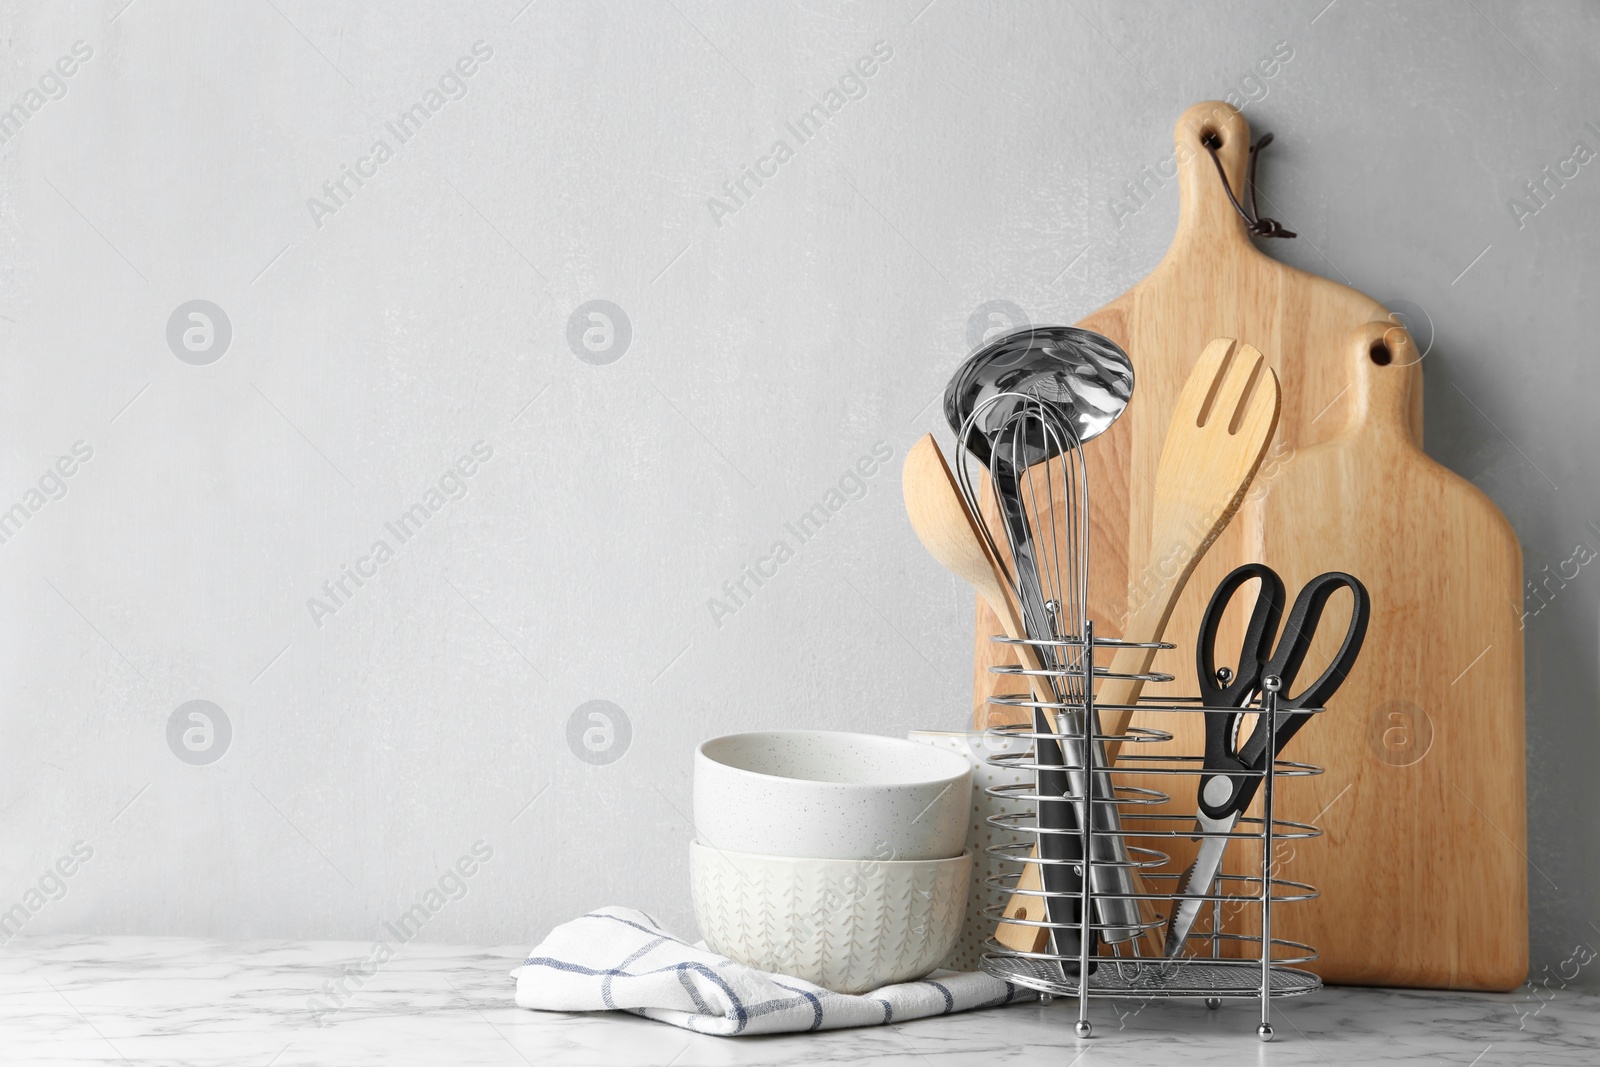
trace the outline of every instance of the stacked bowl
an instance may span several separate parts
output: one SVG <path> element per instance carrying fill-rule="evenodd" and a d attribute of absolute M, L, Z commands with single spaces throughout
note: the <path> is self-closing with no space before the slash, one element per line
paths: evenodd
<path fill-rule="evenodd" d="M 817 731 L 775 731 L 731 735 L 704 742 L 695 753 L 694 812 L 697 839 L 691 846 L 691 880 L 696 913 L 707 944 L 714 951 L 761 970 L 798 977 L 839 993 L 859 993 L 926 975 L 948 955 L 961 931 L 973 858 L 965 851 L 973 774 L 968 758 L 956 752 L 893 737 Z"/>

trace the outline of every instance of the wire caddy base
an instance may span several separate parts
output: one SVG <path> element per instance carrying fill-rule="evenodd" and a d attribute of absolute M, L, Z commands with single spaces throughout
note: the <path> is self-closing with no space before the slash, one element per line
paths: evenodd
<path fill-rule="evenodd" d="M 1262 693 L 1243 708 L 1205 708 L 1198 697 L 1140 699 L 1137 706 L 1096 704 L 1093 681 L 1129 677 L 1095 666 L 1097 649 L 1172 649 L 1171 643 L 1139 644 L 1095 636 L 1092 621 L 1081 638 L 1044 642 L 995 637 L 997 643 L 1048 646 L 1061 667 L 1030 671 L 1014 664 L 989 668 L 996 674 L 1049 678 L 1053 692 L 1073 695 L 1048 704 L 1027 693 L 995 695 L 989 703 L 1027 712 L 1032 722 L 991 727 L 990 765 L 1028 774 L 1028 781 L 985 789 L 989 795 L 1012 803 L 1013 811 L 987 820 L 1022 841 L 987 849 L 1009 873 L 989 878 L 989 884 L 1009 897 L 1015 891 L 1040 902 L 1030 918 L 1005 918 L 1002 907 L 991 908 L 988 919 L 1049 932 L 1042 950 L 1023 951 L 989 938 L 980 966 L 992 975 L 1052 997 L 1078 998 L 1077 1036 L 1091 1036 L 1090 999 L 1202 998 L 1214 1009 L 1225 999 L 1257 999 L 1260 1006 L 1259 1038 L 1272 1040 L 1271 1000 L 1315 992 L 1321 979 L 1301 966 L 1319 957 L 1311 946 L 1272 936 L 1274 908 L 1318 896 L 1315 887 L 1278 876 L 1283 843 L 1321 836 L 1317 826 L 1274 817 L 1276 780 L 1321 774 L 1319 766 L 1279 759 L 1270 730 L 1263 770 L 1243 772 L 1259 778 L 1259 817 L 1245 816 L 1227 833 L 1201 831 L 1193 809 L 1170 806 L 1171 793 L 1119 782 L 1124 775 L 1169 776 L 1178 795 L 1194 797 L 1205 765 L 1203 755 L 1137 754 L 1139 746 L 1172 740 L 1172 733 L 1147 726 L 1130 726 L 1121 734 L 1102 733 L 1099 712 L 1139 711 L 1147 722 L 1170 715 L 1263 714 L 1278 722 L 1278 678 L 1265 678 Z M 1225 864 L 1205 895 L 1181 894 L 1182 872 L 1167 870 L 1171 856 L 1155 847 L 1165 839 L 1201 839 L 1226 838 Z M 1177 957 L 1156 956 L 1143 944 L 1183 899 L 1202 901 L 1199 918 Z M 1103 893 L 1098 867 L 1131 866 L 1145 885 L 1140 893 Z M 1227 932 L 1224 921 L 1242 912 L 1259 914 L 1259 934 Z M 1041 781 L 1052 773 L 1069 781 L 1066 790 L 1049 796 Z M 1070 820 L 1042 818 L 1042 808 L 1053 803 L 1073 812 Z M 1122 838 L 1121 861 L 1107 861 L 1106 836 Z M 1039 865 L 1035 888 L 1017 888 L 1029 865 Z M 1228 869 L 1241 859 L 1258 859 L 1260 874 Z M 1168 682 L 1170 674 L 1134 675 L 1141 682 Z M 1107 744 L 1123 748 L 1115 764 L 1106 757 Z M 1138 922 L 1126 922 L 1129 907 L 1138 909 Z M 1088 765 L 1075 765 L 1066 752 L 1077 753 Z M 1317 714 L 1321 707 L 1280 714 Z"/>

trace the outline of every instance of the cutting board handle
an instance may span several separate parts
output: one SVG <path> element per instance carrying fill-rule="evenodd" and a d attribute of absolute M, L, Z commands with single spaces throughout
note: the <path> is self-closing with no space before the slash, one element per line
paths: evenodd
<path fill-rule="evenodd" d="M 1245 180 L 1250 144 L 1250 125 L 1237 109 L 1222 101 L 1205 101 L 1192 106 L 1179 117 L 1173 133 L 1180 194 L 1180 215 L 1173 246 L 1216 245 L 1242 246 L 1257 254 L 1243 221 L 1228 199 L 1204 139 L 1212 136 L 1221 140 L 1218 155 L 1235 195 L 1244 203 L 1246 197 Z"/>
<path fill-rule="evenodd" d="M 1349 352 L 1355 395 L 1355 416 L 1349 424 L 1351 431 L 1372 435 L 1393 435 L 1411 449 L 1416 447 L 1410 428 L 1413 393 L 1420 381 L 1420 360 L 1417 347 L 1405 329 L 1388 319 L 1366 323 L 1352 331 Z"/>

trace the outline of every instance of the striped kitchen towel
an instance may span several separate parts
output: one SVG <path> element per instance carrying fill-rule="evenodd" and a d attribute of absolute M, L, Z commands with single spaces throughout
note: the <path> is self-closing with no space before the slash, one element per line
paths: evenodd
<path fill-rule="evenodd" d="M 863 995 L 841 995 L 800 979 L 759 971 L 672 936 L 641 911 L 608 906 L 556 927 L 512 975 L 517 979 L 516 1002 L 520 1007 L 556 1011 L 622 1010 L 700 1033 L 729 1036 L 836 1029 L 881 1024 L 1037 999 L 1037 994 L 981 972 L 954 974 L 888 986 Z"/>

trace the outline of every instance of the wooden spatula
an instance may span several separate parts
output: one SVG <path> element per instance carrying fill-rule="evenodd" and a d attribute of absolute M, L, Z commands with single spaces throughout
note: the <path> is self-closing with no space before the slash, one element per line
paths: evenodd
<path fill-rule="evenodd" d="M 1281 410 L 1278 378 L 1256 347 L 1220 337 L 1207 345 L 1178 399 L 1161 454 L 1155 480 L 1151 562 L 1147 573 L 1134 576 L 1130 594 L 1130 618 L 1122 639 L 1141 643 L 1160 642 L 1177 600 L 1196 565 L 1239 508 L 1272 440 Z M 1103 708 L 1107 734 L 1124 734 L 1143 686 L 1142 681 L 1111 679 L 1102 688 L 1097 703 Z M 1156 653 L 1153 649 L 1120 649 L 1111 662 L 1111 674 L 1147 674 Z M 1120 744 L 1109 743 L 1108 757 L 1115 760 Z"/>
<path fill-rule="evenodd" d="M 1178 598 L 1195 566 L 1238 509 L 1266 453 L 1278 421 L 1281 395 L 1276 375 L 1256 348 L 1220 337 L 1207 345 L 1180 394 L 1162 451 L 1155 479 L 1152 564 L 1149 575 L 1136 576 L 1131 596 L 1132 613 L 1122 639 L 1142 643 L 1159 642 Z M 1105 734 L 1125 734 L 1144 683 L 1138 680 L 1109 679 L 1096 695 Z M 997 940 L 1018 951 L 1042 951 L 1044 931 L 1003 921 L 997 929 Z M 1027 864 L 1004 914 L 1009 919 L 1028 910 L 1040 886 L 1037 864 Z M 1156 651 L 1152 649 L 1122 649 L 1112 658 L 1111 674 L 1147 674 Z M 1107 743 L 1107 757 L 1115 761 L 1121 743 Z"/>

